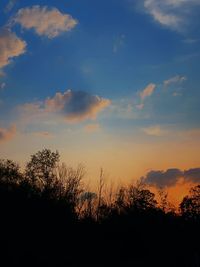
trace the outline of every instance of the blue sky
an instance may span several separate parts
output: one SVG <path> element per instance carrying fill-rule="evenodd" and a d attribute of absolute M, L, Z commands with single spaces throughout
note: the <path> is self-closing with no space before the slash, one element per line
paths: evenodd
<path fill-rule="evenodd" d="M 199 165 L 195 155 L 199 149 L 200 125 L 199 88 L 200 78 L 199 74 L 200 64 L 200 0 L 104 0 L 100 1 L 88 0 L 32 1 L 12 0 L 0 2 L 0 144 L 2 157 L 9 157 L 23 161 L 26 156 L 45 146 L 60 149 L 64 159 L 68 156 L 74 162 L 81 161 L 98 166 L 105 164 L 107 168 L 120 164 L 122 159 L 126 159 L 128 177 L 135 177 L 134 170 L 138 176 L 150 168 L 169 168 L 173 163 L 181 168 Z M 169 145 L 173 146 L 174 143 L 189 152 L 185 159 L 177 155 L 177 159 L 170 155 Z M 160 150 L 160 144 L 167 155 L 160 164 L 156 153 L 149 161 L 150 149 Z M 127 150 L 116 158 L 111 155 Z M 17 152 L 23 143 L 26 147 L 20 150 L 18 159 Z M 138 166 L 131 166 L 134 159 Z M 137 160 L 138 151 L 141 159 Z M 90 159 L 94 158 L 95 163 Z"/>

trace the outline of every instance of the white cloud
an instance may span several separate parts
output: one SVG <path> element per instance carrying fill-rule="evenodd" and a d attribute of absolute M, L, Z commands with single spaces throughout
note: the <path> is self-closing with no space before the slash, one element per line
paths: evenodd
<path fill-rule="evenodd" d="M 146 11 L 148 13 L 154 18 L 154 20 L 163 25 L 172 29 L 179 30 L 177 31 L 182 31 L 184 27 L 185 26 L 186 26 L 193 10 L 195 8 L 200 5 L 200 1 L 198 0 L 143 0 L 143 4 Z"/>
<path fill-rule="evenodd" d="M 175 14 L 169 12 L 168 13 L 166 9 L 168 9 L 166 3 L 168 1 L 162 1 L 162 2 L 158 0 L 145 0 L 144 2 L 144 6 L 149 14 L 151 14 L 155 20 L 161 24 L 174 28 L 177 28 L 180 22 L 181 18 Z"/>
<path fill-rule="evenodd" d="M 26 42 L 17 37 L 16 34 L 7 29 L 2 29 L 0 32 L 0 68 L 2 68 L 9 64 L 12 58 L 16 57 L 24 53 L 25 53 L 26 47 Z"/>
<path fill-rule="evenodd" d="M 186 76 L 177 75 L 173 77 L 168 79 L 169 80 L 166 80 L 163 82 L 164 86 L 168 86 L 172 84 L 182 83 L 183 82 L 187 80 Z"/>
<path fill-rule="evenodd" d="M 34 6 L 20 9 L 14 19 L 14 23 L 19 23 L 23 28 L 28 29 L 34 29 L 38 35 L 43 36 L 41 35 L 46 36 L 49 38 L 53 38 L 59 35 L 60 33 L 69 31 L 75 27 L 77 25 L 78 21 L 74 19 L 71 15 L 62 13 L 56 8 L 51 8 L 51 9 L 46 6 L 42 7 L 38 5 Z"/>

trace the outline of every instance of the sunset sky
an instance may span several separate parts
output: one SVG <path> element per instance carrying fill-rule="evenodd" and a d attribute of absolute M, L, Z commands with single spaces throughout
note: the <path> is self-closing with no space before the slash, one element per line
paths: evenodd
<path fill-rule="evenodd" d="M 145 176 L 147 181 L 160 185 L 175 186 L 180 177 L 191 183 L 200 181 L 200 92 L 200 0 L 72 0 L 47 1 L 31 0 L 1 0 L 0 6 L 0 157 L 13 159 L 24 164 L 30 155 L 45 147 L 60 152 L 62 161 L 74 166 L 80 162 L 86 165 L 89 177 L 93 180 L 97 178 L 100 167 L 104 168 L 111 178 L 123 182 Z"/>

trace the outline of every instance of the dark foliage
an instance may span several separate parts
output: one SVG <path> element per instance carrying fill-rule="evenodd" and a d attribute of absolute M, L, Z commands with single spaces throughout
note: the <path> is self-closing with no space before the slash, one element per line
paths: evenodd
<path fill-rule="evenodd" d="M 74 169 L 63 164 L 59 165 L 59 152 L 52 152 L 46 148 L 32 156 L 26 166 L 25 171 L 21 172 L 18 164 L 9 160 L 0 160 L 0 266 L 30 266 L 54 266 L 58 267 L 77 266 L 152 266 L 186 266 L 191 267 L 200 266 L 200 185 L 192 188 L 190 194 L 184 198 L 180 206 L 180 214 L 176 214 L 173 210 L 167 207 L 166 193 L 161 192 L 162 199 L 160 207 L 155 199 L 155 195 L 142 185 L 132 186 L 128 188 L 120 188 L 111 202 L 111 193 L 108 200 L 103 195 L 104 182 L 103 173 L 101 169 L 99 188 L 97 193 L 85 190 L 82 181 L 85 173 L 84 167 L 80 165 Z"/>

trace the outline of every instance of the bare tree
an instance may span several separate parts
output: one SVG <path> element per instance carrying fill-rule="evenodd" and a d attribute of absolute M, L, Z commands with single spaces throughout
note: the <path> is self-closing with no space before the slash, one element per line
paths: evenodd
<path fill-rule="evenodd" d="M 65 199 L 74 211 L 75 211 L 78 206 L 80 196 L 83 191 L 83 185 L 82 181 L 84 176 L 85 176 L 85 167 L 81 164 L 78 165 L 76 169 L 69 167 L 65 164 L 63 163 L 62 165 L 58 166 L 57 171 L 57 178 L 61 183 L 62 187 L 60 192 L 61 194 Z"/>
<path fill-rule="evenodd" d="M 101 168 L 100 171 L 99 181 L 98 188 L 98 197 L 97 212 L 97 216 L 96 214 L 97 221 L 99 221 L 100 211 L 100 210 L 102 203 L 102 194 L 105 183 L 105 180 L 103 168 Z"/>
<path fill-rule="evenodd" d="M 90 218 L 94 218 L 95 210 L 95 202 L 97 198 L 97 194 L 93 192 L 87 191 L 88 192 L 83 192 L 80 197 L 79 212 L 79 217 Z"/>

